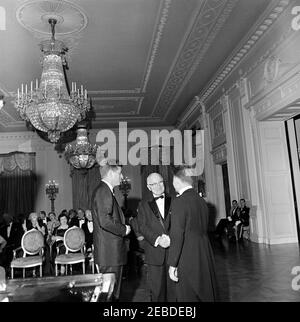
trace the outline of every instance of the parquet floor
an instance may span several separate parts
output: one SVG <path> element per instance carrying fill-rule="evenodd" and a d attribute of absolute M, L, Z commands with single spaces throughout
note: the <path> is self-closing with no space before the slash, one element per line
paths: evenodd
<path fill-rule="evenodd" d="M 296 277 L 292 273 L 293 266 L 300 266 L 300 253 L 298 244 L 294 244 L 268 245 L 253 243 L 246 240 L 242 243 L 228 243 L 227 240 L 217 241 L 212 239 L 212 246 L 214 250 L 220 295 L 222 302 L 300 302 L 300 291 L 293 290 L 292 285 L 292 280 Z M 121 301 L 126 302 L 148 302 L 150 299 L 147 287 L 146 268 L 143 266 L 139 275 L 131 268 L 127 278 L 123 280 L 122 286 Z"/>

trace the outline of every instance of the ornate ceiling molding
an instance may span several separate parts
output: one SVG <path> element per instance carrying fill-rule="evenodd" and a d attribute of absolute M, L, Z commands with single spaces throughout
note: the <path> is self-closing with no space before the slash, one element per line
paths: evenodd
<path fill-rule="evenodd" d="M 147 61 L 148 61 L 146 70 L 143 77 L 141 88 L 142 88 L 142 92 L 145 92 L 150 76 L 159 47 L 160 41 L 162 37 L 165 25 L 166 25 L 169 12 L 169 9 L 171 5 L 171 0 L 164 0 L 161 4 L 159 12 L 160 12 L 158 16 L 159 18 L 156 23 L 156 27 L 154 29 L 155 31 L 152 40 L 150 48 L 150 52 L 151 52 Z"/>
<path fill-rule="evenodd" d="M 104 90 L 88 91 L 88 95 L 91 97 L 98 95 L 104 95 L 102 94 L 112 95 L 129 94 L 139 94 L 141 93 L 141 89 L 139 88 L 134 88 L 136 89 L 125 90 L 127 89 L 113 90 Z"/>
<path fill-rule="evenodd" d="M 30 0 L 20 5 L 16 12 L 16 17 L 21 26 L 31 32 L 35 38 L 41 41 L 49 38 L 51 34 L 48 19 L 54 17 L 57 21 L 55 32 L 56 38 L 64 42 L 65 45 L 70 49 L 74 49 L 78 44 L 80 38 L 83 38 L 80 34 L 86 27 L 88 23 L 88 19 L 87 16 L 82 8 L 75 4 L 64 0 Z M 70 52 L 67 52 L 67 59 L 71 61 Z"/>
<path fill-rule="evenodd" d="M 162 115 L 165 119 L 179 96 L 201 61 L 218 33 L 226 21 L 234 7 L 236 6 L 238 0 L 220 0 L 218 1 L 207 1 L 203 4 L 201 1 L 198 14 L 187 34 L 184 44 L 177 58 L 174 66 L 163 87 L 153 111 L 153 116 Z"/>
<path fill-rule="evenodd" d="M 199 93 L 199 97 L 205 102 L 214 92 L 216 88 L 220 86 L 230 74 L 237 66 L 240 61 L 245 58 L 266 32 L 274 23 L 279 17 L 286 7 L 289 5 L 290 1 L 288 0 L 280 0 L 274 5 L 273 1 L 268 9 L 269 13 L 260 19 L 257 23 L 240 43 L 240 44 L 232 55 L 226 61 L 212 78 L 212 79 L 203 91 Z"/>
<path fill-rule="evenodd" d="M 86 28 L 88 21 L 87 17 L 82 8 L 75 4 L 64 0 L 31 0 L 24 3 L 16 10 L 16 17 L 19 23 L 26 29 L 35 34 L 41 35 L 49 37 L 51 35 L 48 20 L 49 18 L 53 18 L 57 19 L 56 32 L 56 36 L 64 36 L 81 32 L 82 30 Z"/>

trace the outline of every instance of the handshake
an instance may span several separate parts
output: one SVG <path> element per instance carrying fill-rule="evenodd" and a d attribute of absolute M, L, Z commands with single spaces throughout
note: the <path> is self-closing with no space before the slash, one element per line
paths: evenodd
<path fill-rule="evenodd" d="M 158 241 L 157 241 L 159 246 L 161 246 L 163 248 L 168 248 L 170 245 L 170 237 L 168 235 L 162 234 L 159 238 L 158 236 Z"/>

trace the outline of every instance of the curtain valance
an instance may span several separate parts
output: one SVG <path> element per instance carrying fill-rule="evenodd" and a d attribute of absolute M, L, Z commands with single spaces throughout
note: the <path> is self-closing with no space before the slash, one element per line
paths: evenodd
<path fill-rule="evenodd" d="M 34 152 L 30 153 L 20 152 L 10 152 L 12 153 L 4 154 L 0 154 L 0 174 L 4 172 L 10 172 L 18 168 L 23 171 L 25 171 L 29 170 L 33 172 L 35 171 L 35 154 Z"/>

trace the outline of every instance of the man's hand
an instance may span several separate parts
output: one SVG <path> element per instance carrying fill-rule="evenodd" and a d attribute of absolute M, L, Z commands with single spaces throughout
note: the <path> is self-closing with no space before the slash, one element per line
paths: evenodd
<path fill-rule="evenodd" d="M 178 278 L 177 267 L 174 267 L 170 266 L 169 269 L 169 276 L 172 281 L 177 282 L 178 282 L 179 279 Z"/>
<path fill-rule="evenodd" d="M 237 226 L 242 222 L 239 220 L 235 222 L 235 226 Z"/>
<path fill-rule="evenodd" d="M 227 217 L 228 221 L 232 221 L 232 220 L 231 216 L 229 216 Z"/>
<path fill-rule="evenodd" d="M 163 235 L 160 236 L 158 241 L 158 245 L 162 247 L 163 248 L 168 248 L 170 245 L 170 239 L 168 235 L 163 234 Z"/>

